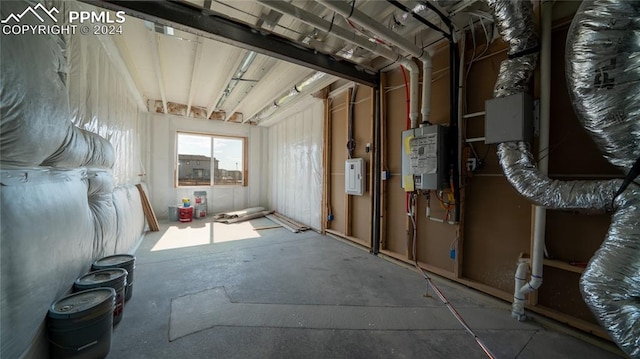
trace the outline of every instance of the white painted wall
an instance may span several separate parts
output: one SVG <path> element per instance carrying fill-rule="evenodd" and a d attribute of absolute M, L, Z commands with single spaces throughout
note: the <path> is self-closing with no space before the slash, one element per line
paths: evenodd
<path fill-rule="evenodd" d="M 208 203 L 209 214 L 218 212 L 242 209 L 266 204 L 265 185 L 263 179 L 265 175 L 263 163 L 267 161 L 264 149 L 264 143 L 266 129 L 260 127 L 215 121 L 159 114 L 153 114 L 151 121 L 151 153 L 150 166 L 147 170 L 151 201 L 157 217 L 162 218 L 168 217 L 168 206 L 180 204 L 183 197 L 193 198 L 193 192 L 206 190 Z M 248 171 L 247 186 L 176 187 L 174 183 L 175 170 L 177 166 L 176 145 L 176 134 L 181 131 L 186 131 L 211 134 L 247 137 L 248 145 Z"/>
<path fill-rule="evenodd" d="M 323 140 L 323 104 L 321 100 L 309 97 L 269 122 L 275 123 L 269 128 L 268 151 L 269 155 L 268 176 L 269 185 L 268 196 L 268 202 L 270 207 L 278 212 L 316 229 L 321 229 L 323 167 L 322 166 Z"/>

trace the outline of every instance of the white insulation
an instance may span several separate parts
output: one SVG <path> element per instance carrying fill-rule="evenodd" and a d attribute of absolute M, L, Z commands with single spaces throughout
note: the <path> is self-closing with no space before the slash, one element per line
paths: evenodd
<path fill-rule="evenodd" d="M 42 330 L 49 306 L 68 291 L 76 278 L 86 272 L 94 260 L 103 256 L 131 251 L 143 234 L 145 223 L 139 194 L 134 184 L 140 182 L 146 134 L 147 115 L 139 109 L 127 77 L 105 48 L 112 39 L 83 35 L 67 36 L 19 34 L 3 35 L 0 56 L 0 212 L 2 216 L 0 243 L 0 326 L 1 358 L 46 357 L 46 332 Z M 0 2 L 0 16 L 3 20 L 10 14 L 20 14 L 35 2 Z M 62 25 L 69 10 L 80 8 L 78 2 L 45 2 L 47 8 L 56 7 L 59 12 L 58 25 Z M 24 17 L 23 24 L 39 20 Z"/>
<path fill-rule="evenodd" d="M 322 197 L 323 105 L 322 100 L 310 99 L 295 107 L 300 108 L 298 113 L 283 116 L 277 123 L 269 128 L 268 144 L 269 168 L 269 208 L 315 229 L 321 229 Z"/>

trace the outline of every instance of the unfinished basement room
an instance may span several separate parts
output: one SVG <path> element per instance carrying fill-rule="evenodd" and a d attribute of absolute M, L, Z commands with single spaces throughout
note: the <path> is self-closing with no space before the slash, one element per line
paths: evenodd
<path fill-rule="evenodd" d="M 186 0 L 160 1 L 70 0 L 0 1 L 0 358 L 156 359 L 161 358 L 287 359 L 488 358 L 623 358 L 640 359 L 640 0 Z"/>

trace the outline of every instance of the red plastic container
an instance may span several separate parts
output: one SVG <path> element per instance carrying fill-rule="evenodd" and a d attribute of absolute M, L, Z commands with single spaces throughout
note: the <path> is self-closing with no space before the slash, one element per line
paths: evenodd
<path fill-rule="evenodd" d="M 182 222 L 191 222 L 193 218 L 193 207 L 180 207 L 179 210 L 179 221 Z"/>

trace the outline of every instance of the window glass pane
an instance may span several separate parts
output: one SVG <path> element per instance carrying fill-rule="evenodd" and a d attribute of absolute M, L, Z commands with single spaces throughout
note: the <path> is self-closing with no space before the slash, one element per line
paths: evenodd
<path fill-rule="evenodd" d="M 214 184 L 237 184 L 242 185 L 244 182 L 243 175 L 244 166 L 243 159 L 244 161 L 243 151 L 244 145 L 242 139 L 217 138 L 217 136 L 214 140 L 214 172 L 215 170 Z"/>
<path fill-rule="evenodd" d="M 177 148 L 178 156 L 178 186 L 207 186 L 211 185 L 211 136 L 183 134 L 178 134 L 178 144 Z"/>

